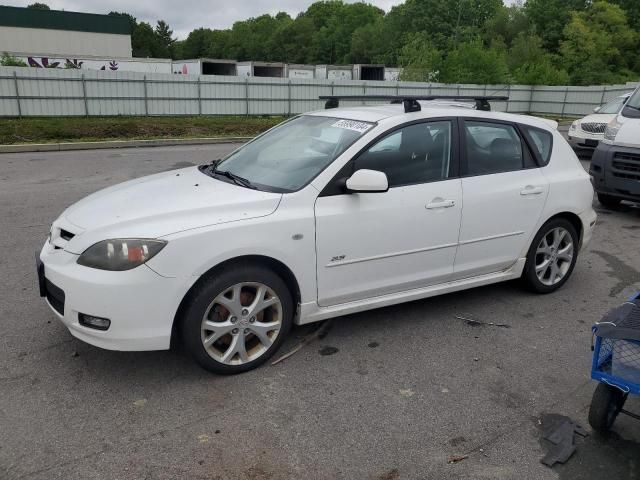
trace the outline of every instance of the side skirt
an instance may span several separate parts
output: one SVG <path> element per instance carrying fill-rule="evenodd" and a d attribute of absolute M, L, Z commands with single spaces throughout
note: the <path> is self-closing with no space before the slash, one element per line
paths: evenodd
<path fill-rule="evenodd" d="M 517 262 L 507 269 L 499 272 L 472 277 L 392 294 L 379 296 L 357 301 L 340 304 L 328 307 L 321 307 L 315 302 L 309 302 L 300 305 L 300 315 L 296 320 L 296 324 L 302 325 L 335 317 L 402 303 L 431 297 L 453 292 L 519 278 L 522 273 L 527 258 L 520 258 Z"/>

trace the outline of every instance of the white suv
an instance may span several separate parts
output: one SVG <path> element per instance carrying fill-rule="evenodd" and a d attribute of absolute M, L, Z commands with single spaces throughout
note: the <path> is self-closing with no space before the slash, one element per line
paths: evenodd
<path fill-rule="evenodd" d="M 569 143 L 575 148 L 584 149 L 592 149 L 597 147 L 599 142 L 603 140 L 604 134 L 608 123 L 613 120 L 622 109 L 626 101 L 631 96 L 630 92 L 613 99 L 607 103 L 594 109 L 594 113 L 588 115 L 580 119 L 576 120 L 571 124 L 568 134 Z"/>
<path fill-rule="evenodd" d="M 552 125 L 538 118 L 452 107 L 430 107 L 412 98 L 401 104 L 330 109 L 297 116 L 254 139 L 219 162 L 139 178 L 95 193 L 66 209 L 52 225 L 50 236 L 37 257 L 41 294 L 74 336 L 93 345 L 114 350 L 165 350 L 176 337 L 205 369 L 221 373 L 244 372 L 262 363 L 277 350 L 293 323 L 301 324 L 521 277 L 536 292 L 556 291 L 570 276 L 581 248 L 589 242 L 597 216 L 592 209 L 593 189 L 573 150 Z"/>

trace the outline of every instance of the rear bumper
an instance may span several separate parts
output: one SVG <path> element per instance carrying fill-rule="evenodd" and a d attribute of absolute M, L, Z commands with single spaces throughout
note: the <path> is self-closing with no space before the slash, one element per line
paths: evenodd
<path fill-rule="evenodd" d="M 592 207 L 578 215 L 582 224 L 582 237 L 580 241 L 580 249 L 581 251 L 588 247 L 591 241 L 592 237 L 593 231 L 595 227 L 597 219 L 597 214 Z"/>
<path fill-rule="evenodd" d="M 72 335 L 85 342 L 104 349 L 125 351 L 160 350 L 169 348 L 174 317 L 181 299 L 184 287 L 178 279 L 162 277 L 144 265 L 124 272 L 110 272 L 84 267 L 76 263 L 77 255 L 55 248 L 47 241 L 38 256 L 38 260 L 42 262 L 45 298 L 52 311 L 63 323 Z M 105 332 L 79 324 L 79 313 L 105 318 L 111 321 L 110 327 Z"/>
<path fill-rule="evenodd" d="M 594 189 L 598 193 L 606 194 L 619 198 L 634 201 L 640 201 L 640 148 L 624 147 L 601 143 L 594 152 L 591 161 L 589 172 Z"/>

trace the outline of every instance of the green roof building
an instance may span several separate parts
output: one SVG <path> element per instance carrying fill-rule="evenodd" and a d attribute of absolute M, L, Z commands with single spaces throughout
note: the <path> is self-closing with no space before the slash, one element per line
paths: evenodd
<path fill-rule="evenodd" d="M 39 55 L 46 55 L 114 57 L 124 58 L 132 56 L 130 23 L 125 17 L 52 10 L 41 10 L 16 7 L 0 6 L 0 52 L 5 52 Z"/>

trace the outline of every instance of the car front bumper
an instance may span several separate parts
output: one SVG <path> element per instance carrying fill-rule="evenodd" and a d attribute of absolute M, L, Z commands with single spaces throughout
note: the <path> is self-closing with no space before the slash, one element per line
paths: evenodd
<path fill-rule="evenodd" d="M 592 157 L 589 172 L 594 189 L 598 193 L 606 194 L 619 198 L 637 202 L 640 201 L 640 148 L 624 147 L 601 143 L 595 151 Z"/>
<path fill-rule="evenodd" d="M 78 256 L 55 247 L 47 241 L 37 256 L 41 292 L 53 312 L 64 324 L 72 335 L 85 342 L 104 349 L 126 351 L 158 350 L 169 349 L 173 322 L 179 304 L 182 298 L 184 285 L 178 279 L 162 277 L 145 265 L 127 271 L 113 272 L 84 267 L 76 263 Z M 111 320 L 109 328 L 103 331 L 81 325 L 79 321 L 79 313 Z"/>
<path fill-rule="evenodd" d="M 573 130 L 569 130 L 567 134 L 568 141 L 573 148 L 584 149 L 592 149 L 597 148 L 600 142 L 603 138 L 603 134 L 593 134 L 585 132 L 580 129 Z"/>

